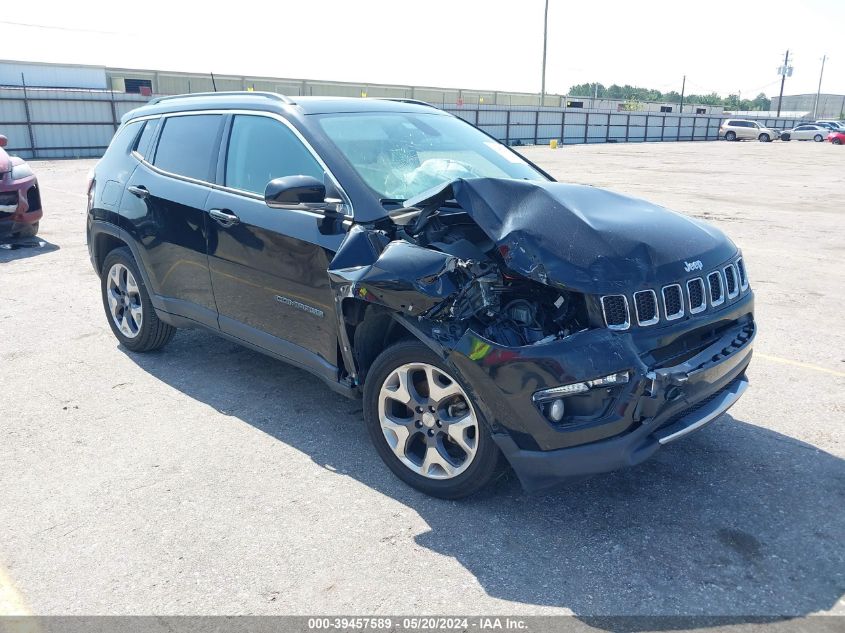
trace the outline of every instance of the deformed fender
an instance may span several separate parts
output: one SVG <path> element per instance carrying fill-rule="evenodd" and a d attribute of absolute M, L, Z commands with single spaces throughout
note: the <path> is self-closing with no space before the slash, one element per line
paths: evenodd
<path fill-rule="evenodd" d="M 342 308 L 344 299 L 356 299 L 385 308 L 389 311 L 412 317 L 422 316 L 457 293 L 471 277 L 467 272 L 459 269 L 460 261 L 457 257 L 402 240 L 389 241 L 383 232 L 355 224 L 329 265 L 328 273 L 337 304 L 338 328 L 344 361 L 354 380 L 358 378 Z"/>

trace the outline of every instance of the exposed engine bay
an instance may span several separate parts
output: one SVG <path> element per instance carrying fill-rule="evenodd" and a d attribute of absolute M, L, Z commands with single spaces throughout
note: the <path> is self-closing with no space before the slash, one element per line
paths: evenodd
<path fill-rule="evenodd" d="M 338 297 L 364 299 L 429 324 L 435 323 L 445 339 L 456 340 L 468 329 L 498 344 L 513 347 L 550 342 L 602 324 L 595 296 L 624 292 L 633 287 L 654 285 L 654 279 L 677 280 L 678 262 L 694 252 L 711 261 L 725 261 L 736 253 L 736 247 L 717 229 L 650 203 L 586 186 L 491 178 L 457 179 L 408 200 L 373 225 L 354 223 L 328 269 Z M 675 236 L 670 240 L 661 237 L 661 233 Z"/>
<path fill-rule="evenodd" d="M 372 301 L 448 328 L 454 339 L 459 338 L 468 327 L 490 340 L 506 346 L 525 346 L 557 340 L 589 326 L 584 296 L 580 293 L 541 283 L 509 269 L 499 248 L 468 214 L 453 201 L 449 203 L 440 196 L 417 207 L 403 207 L 390 214 L 390 224 L 376 230 L 366 230 L 356 226 L 352 231 L 367 235 L 350 235 L 333 262 L 331 273 L 334 279 L 355 282 L 348 294 Z M 341 269 L 350 252 L 365 243 L 370 251 L 371 266 Z"/>
<path fill-rule="evenodd" d="M 587 317 L 582 295 L 546 286 L 507 269 L 496 246 L 465 213 L 423 209 L 416 210 L 403 209 L 395 215 L 401 220 L 413 219 L 396 231 L 399 236 L 420 246 L 432 248 L 455 257 L 454 268 L 467 278 L 455 296 L 431 309 L 425 316 L 430 319 L 465 324 L 489 339 L 506 346 L 521 346 L 554 340 L 586 327 Z"/>

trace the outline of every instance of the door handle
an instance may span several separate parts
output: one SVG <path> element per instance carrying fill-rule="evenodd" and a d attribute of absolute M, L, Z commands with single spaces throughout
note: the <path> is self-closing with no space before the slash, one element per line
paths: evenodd
<path fill-rule="evenodd" d="M 211 209 L 209 211 L 209 215 L 220 224 L 224 227 L 230 227 L 239 223 L 239 217 L 230 211 L 229 210 Z"/>
<path fill-rule="evenodd" d="M 127 189 L 128 191 L 139 198 L 144 199 L 148 198 L 150 196 L 150 192 L 142 185 L 137 186 L 128 186 Z"/>

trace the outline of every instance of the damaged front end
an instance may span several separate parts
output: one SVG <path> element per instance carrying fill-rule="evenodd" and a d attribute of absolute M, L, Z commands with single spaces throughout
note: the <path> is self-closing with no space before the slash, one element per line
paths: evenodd
<path fill-rule="evenodd" d="M 689 315 L 663 327 L 613 331 L 603 310 L 602 296 L 625 294 L 675 281 L 685 259 L 721 263 L 737 257 L 736 247 L 716 229 L 653 205 L 589 187 L 495 179 L 458 180 L 408 201 L 382 221 L 352 227 L 328 269 L 337 302 L 342 357 L 352 385 L 365 381 L 369 355 L 359 335 L 363 323 L 379 314 L 378 330 L 397 323 L 429 346 L 454 369 L 491 426 L 493 436 L 528 490 L 546 487 L 563 476 L 603 471 L 644 460 L 661 443 L 658 429 L 687 424 L 704 399 L 709 407 L 731 406 L 730 395 L 742 390 L 754 333 L 752 292 L 748 291 L 716 313 Z M 723 358 L 712 351 L 729 350 Z"/>

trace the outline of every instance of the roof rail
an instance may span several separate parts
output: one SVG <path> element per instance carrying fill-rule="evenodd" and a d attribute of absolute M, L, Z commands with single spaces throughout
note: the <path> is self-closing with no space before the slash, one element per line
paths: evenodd
<path fill-rule="evenodd" d="M 421 100 L 409 98 L 378 97 L 374 97 L 375 99 L 386 100 L 404 103 L 413 104 L 430 107 L 437 109 L 437 106 L 427 102 Z"/>
<path fill-rule="evenodd" d="M 257 91 L 220 91 L 216 92 L 190 93 L 186 94 L 161 96 L 156 97 L 149 101 L 147 105 L 154 105 L 166 100 L 186 98 L 221 96 L 259 96 L 277 100 L 292 106 L 295 102 L 286 96 L 275 92 Z"/>

